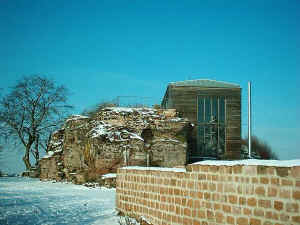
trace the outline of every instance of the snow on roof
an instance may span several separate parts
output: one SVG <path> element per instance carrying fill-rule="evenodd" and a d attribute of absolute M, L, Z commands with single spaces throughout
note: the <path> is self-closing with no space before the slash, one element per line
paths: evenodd
<path fill-rule="evenodd" d="M 212 80 L 208 79 L 197 79 L 195 80 L 189 80 L 173 82 L 170 82 L 169 85 L 182 86 L 195 86 L 212 87 L 231 88 L 237 88 L 241 87 L 237 84 L 221 81 Z"/>
<path fill-rule="evenodd" d="M 90 118 L 89 117 L 81 115 L 71 115 L 73 116 L 69 116 L 71 117 L 67 119 L 66 122 L 74 120 L 86 119 Z"/>
<path fill-rule="evenodd" d="M 116 178 L 116 173 L 109 173 L 104 175 L 103 174 L 102 179 L 112 178 Z"/>
<path fill-rule="evenodd" d="M 283 167 L 287 167 L 300 166 L 300 159 L 292 160 L 265 160 L 251 159 L 247 159 L 249 160 L 244 160 L 226 161 L 210 160 L 193 163 L 192 165 L 213 165 L 222 166 L 222 165 L 226 166 L 245 165 L 257 165 L 268 166 Z"/>
<path fill-rule="evenodd" d="M 174 172 L 186 172 L 186 169 L 184 168 L 174 168 L 158 167 L 148 167 L 132 166 L 126 166 L 128 167 L 123 167 L 120 169 L 136 170 L 144 170 L 157 171 Z"/>
<path fill-rule="evenodd" d="M 116 113 L 126 113 L 139 112 L 141 114 L 150 114 L 148 113 L 152 114 L 156 111 L 157 111 L 156 109 L 143 107 L 144 108 L 140 108 L 124 107 L 107 107 L 103 109 L 106 110 L 112 111 Z"/>

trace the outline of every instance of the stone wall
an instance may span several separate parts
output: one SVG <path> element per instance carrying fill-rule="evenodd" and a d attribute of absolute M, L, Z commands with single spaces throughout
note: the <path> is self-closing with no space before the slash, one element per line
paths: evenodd
<path fill-rule="evenodd" d="M 83 183 L 89 181 L 96 181 L 101 179 L 101 175 L 108 173 L 116 173 L 117 168 L 124 166 L 134 166 L 132 165 L 144 166 L 148 165 L 155 166 L 170 167 L 184 165 L 186 162 L 186 153 L 187 145 L 185 136 L 186 128 L 188 121 L 182 118 L 178 118 L 175 110 L 157 110 L 149 108 L 130 108 L 110 107 L 99 111 L 93 118 L 77 115 L 70 117 L 65 123 L 63 128 L 53 134 L 50 143 L 50 150 L 47 156 L 40 161 L 42 179 L 71 180 L 77 183 Z"/>
<path fill-rule="evenodd" d="M 148 221 L 155 225 L 193 225 L 208 224 L 273 225 L 277 225 L 300 224 L 300 166 L 288 167 L 233 165 L 234 166 L 195 165 L 187 165 L 186 172 L 184 169 L 164 170 L 160 171 L 155 168 L 144 168 L 130 167 L 118 169 L 117 178 L 117 195 L 116 202 L 118 210 L 125 214 L 132 215 L 138 218 L 143 217 Z"/>

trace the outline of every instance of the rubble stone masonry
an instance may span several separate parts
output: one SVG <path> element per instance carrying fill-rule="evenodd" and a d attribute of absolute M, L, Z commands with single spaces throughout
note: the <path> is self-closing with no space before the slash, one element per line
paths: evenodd
<path fill-rule="evenodd" d="M 264 225 L 277 225 L 300 224 L 300 166 L 290 167 L 258 166 L 234 165 L 236 166 L 223 166 L 201 165 L 194 164 L 186 166 L 186 171 L 182 170 L 166 171 L 151 170 L 151 168 L 119 168 L 117 175 L 117 196 L 116 201 L 117 209 L 125 214 L 144 218 L 149 222 L 155 225 L 197 225 L 204 224 L 208 225 L 217 224 Z"/>

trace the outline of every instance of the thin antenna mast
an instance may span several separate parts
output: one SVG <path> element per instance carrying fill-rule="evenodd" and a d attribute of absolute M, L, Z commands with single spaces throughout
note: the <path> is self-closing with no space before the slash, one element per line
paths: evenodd
<path fill-rule="evenodd" d="M 248 85 L 248 148 L 249 158 L 251 158 L 251 83 L 249 80 Z"/>

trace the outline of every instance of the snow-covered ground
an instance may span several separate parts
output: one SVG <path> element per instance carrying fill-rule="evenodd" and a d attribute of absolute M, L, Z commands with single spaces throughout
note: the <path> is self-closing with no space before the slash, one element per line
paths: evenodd
<path fill-rule="evenodd" d="M 99 188 L 88 188 L 84 186 L 67 183 L 62 183 L 42 182 L 37 179 L 23 178 L 8 178 L 4 177 L 0 179 L 0 224 L 3 225 L 52 225 L 68 224 L 77 225 L 81 224 L 100 225 L 117 225 L 119 220 L 115 210 L 115 189 Z"/>

